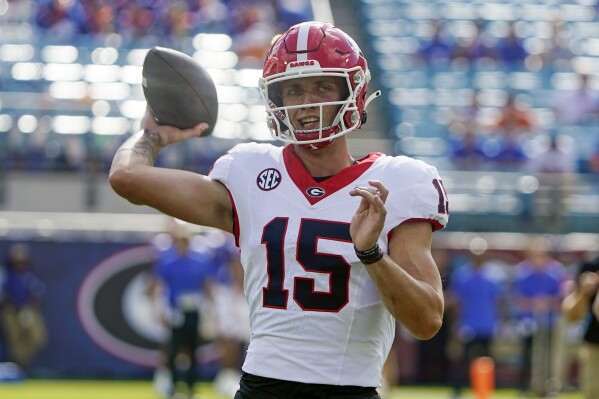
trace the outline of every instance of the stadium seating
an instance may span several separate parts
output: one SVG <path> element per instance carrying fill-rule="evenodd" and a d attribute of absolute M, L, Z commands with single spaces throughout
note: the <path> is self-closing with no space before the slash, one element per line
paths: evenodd
<path fill-rule="evenodd" d="M 482 99 L 481 111 L 486 119 L 495 116 L 510 92 L 529 105 L 537 123 L 536 129 L 522 136 L 520 145 L 531 154 L 537 153 L 544 138 L 556 135 L 568 138 L 576 155 L 579 176 L 566 205 L 568 217 L 567 231 L 593 231 L 599 194 L 596 185 L 597 176 L 590 173 L 587 162 L 597 147 L 597 123 L 562 124 L 557 121 L 555 107 L 556 91 L 573 86 L 578 69 L 594 73 L 599 69 L 599 54 L 596 50 L 599 31 L 595 7 L 591 2 L 562 0 L 550 3 L 533 0 L 518 3 L 503 1 L 454 2 L 405 0 L 359 0 L 361 24 L 375 79 L 386 94 L 382 97 L 394 153 L 408 155 L 430 162 L 442 171 L 452 202 L 453 219 L 450 230 L 486 230 L 485 226 L 479 226 L 481 214 L 498 215 L 503 229 L 520 231 L 530 227 L 530 221 L 523 217 L 529 200 L 518 187 L 517 182 L 530 176 L 527 170 L 494 171 L 492 165 L 479 172 L 461 170 L 451 160 L 453 141 L 460 135 L 451 126 L 452 113 L 468 108 L 475 97 Z M 120 34 L 83 32 L 79 22 L 75 23 L 79 30 L 69 35 L 53 26 L 45 27 L 39 20 L 40 10 L 29 0 L 9 1 L 9 12 L 0 15 L 0 138 L 1 160 L 5 170 L 64 171 L 107 171 L 115 149 L 138 125 L 145 106 L 141 84 L 141 66 L 148 47 L 158 44 L 173 47 L 191 54 L 210 71 L 217 85 L 220 104 L 219 120 L 213 137 L 198 144 L 169 149 L 159 156 L 158 164 L 206 172 L 213 161 L 234 142 L 248 140 L 269 140 L 262 102 L 255 83 L 260 73 L 259 66 L 236 46 L 238 29 L 225 18 L 199 22 L 179 38 L 169 33 L 160 38 L 154 29 L 138 35 L 123 27 Z M 440 20 L 443 35 L 457 42 L 469 37 L 476 25 L 484 27 L 485 40 L 496 45 L 513 23 L 530 56 L 522 64 L 483 59 L 424 62 L 419 53 L 422 43 L 429 39 Z M 569 35 L 567 51 L 539 64 L 541 50 L 553 36 L 556 12 L 560 17 L 560 29 Z M 501 190 L 482 191 L 476 181 L 506 181 Z M 235 2 L 222 0 L 219 4 L 231 14 Z M 191 8 L 186 11 L 195 18 L 199 14 Z"/>
<path fill-rule="evenodd" d="M 205 10 L 196 10 L 194 2 L 138 3 L 147 19 L 157 20 L 177 7 L 187 4 L 186 16 L 190 19 L 189 28 L 181 38 L 166 31 L 168 24 L 163 21 L 151 29 L 144 25 L 144 30 L 137 23 L 124 24 L 122 15 L 111 20 L 118 33 L 104 33 L 90 22 L 83 9 L 91 2 L 69 2 L 59 22 L 52 12 L 57 5 L 49 1 L 35 3 L 27 0 L 8 2 L 8 12 L 0 13 L 0 146 L 6 154 L 8 168 L 29 168 L 27 159 L 32 153 L 34 137 L 42 147 L 54 144 L 59 152 L 51 150 L 39 169 L 63 169 L 57 159 L 60 155 L 73 162 L 63 168 L 78 170 L 86 168 L 82 162 L 90 157 L 99 158 L 101 167 L 105 171 L 116 145 L 131 131 L 136 129 L 145 109 L 145 103 L 141 86 L 141 67 L 146 51 L 153 45 L 172 47 L 190 54 L 212 73 L 217 85 L 221 109 L 213 140 L 219 149 L 219 140 L 269 140 L 270 136 L 266 127 L 263 106 L 256 84 L 260 71 L 247 52 L 241 52 L 237 44 L 253 27 L 234 27 L 235 15 L 250 7 L 273 7 L 265 2 L 247 2 L 240 4 L 232 0 L 217 2 L 226 12 L 220 23 L 205 22 L 207 17 L 217 18 Z M 276 10 L 249 10 L 264 19 L 274 18 Z M 287 19 L 302 18 L 301 12 L 285 11 L 281 5 L 280 10 Z M 214 153 L 205 161 L 203 172 L 218 155 Z M 69 147 L 78 147 L 83 154 L 68 154 Z M 77 137 L 81 144 L 68 147 L 72 137 Z M 121 2 L 118 7 L 129 7 L 137 2 Z M 253 51 L 263 52 L 267 43 L 258 42 L 262 47 Z"/>
<path fill-rule="evenodd" d="M 548 226 L 529 219 L 531 209 L 543 209 L 542 187 L 534 193 L 527 193 L 517 182 L 535 180 L 527 169 L 498 172 L 490 166 L 479 172 L 461 170 L 451 162 L 451 144 L 456 134 L 451 125 L 451 113 L 470 107 L 474 95 L 484 99 L 480 112 L 491 116 L 497 113 L 510 92 L 529 105 L 538 126 L 520 137 L 521 145 L 532 158 L 539 150 L 539 143 L 551 136 L 561 136 L 575 154 L 578 172 L 577 182 L 565 204 L 567 219 L 564 231 L 596 231 L 598 195 L 596 175 L 590 173 L 588 162 L 599 141 L 597 119 L 578 124 L 562 123 L 557 118 L 555 104 L 560 90 L 572 87 L 579 71 L 593 75 L 599 71 L 599 54 L 594 47 L 599 27 L 595 2 L 561 0 L 549 3 L 535 0 L 520 2 L 496 1 L 475 1 L 360 0 L 360 11 L 373 67 L 379 83 L 388 93 L 385 111 L 390 117 L 392 137 L 395 141 L 395 152 L 426 160 L 441 169 L 451 198 L 452 224 L 459 230 L 485 231 L 492 229 L 511 231 L 542 230 Z M 514 26 L 528 54 L 523 63 L 509 62 L 497 57 L 488 58 L 422 59 L 422 45 L 431 39 L 436 26 L 441 26 L 441 37 L 455 45 L 471 37 L 475 26 L 482 27 L 481 39 L 490 47 L 496 46 L 507 33 L 510 26 Z M 568 34 L 566 51 L 554 54 L 543 54 L 551 42 L 554 28 Z M 496 140 L 488 134 L 481 135 L 483 140 Z"/>

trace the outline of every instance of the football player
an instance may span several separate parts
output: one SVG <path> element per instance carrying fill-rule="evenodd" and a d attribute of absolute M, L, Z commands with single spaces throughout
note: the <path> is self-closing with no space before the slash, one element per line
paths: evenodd
<path fill-rule="evenodd" d="M 274 42 L 267 56 L 259 86 L 265 101 L 268 125 L 273 137 L 288 144 L 282 147 L 266 143 L 241 143 L 217 160 L 208 176 L 190 172 L 152 167 L 160 148 L 200 135 L 208 126 L 204 123 L 186 130 L 157 125 L 148 111 L 142 121 L 143 130 L 126 141 L 115 155 L 109 179 L 116 192 L 133 203 L 147 205 L 176 218 L 229 232 L 235 236 L 245 274 L 244 287 L 250 309 L 252 335 L 236 398 L 379 398 L 376 388 L 381 382 L 381 370 L 394 338 L 395 322 L 399 321 L 418 339 L 431 339 L 441 326 L 444 303 L 439 271 L 431 254 L 432 232 L 444 227 L 448 220 L 448 197 L 435 167 L 404 156 L 391 157 L 377 152 L 356 160 L 350 153 L 345 135 L 360 128 L 365 121 L 368 101 L 367 92 L 370 75 L 367 63 L 354 39 L 329 23 L 307 22 L 291 27 Z"/>

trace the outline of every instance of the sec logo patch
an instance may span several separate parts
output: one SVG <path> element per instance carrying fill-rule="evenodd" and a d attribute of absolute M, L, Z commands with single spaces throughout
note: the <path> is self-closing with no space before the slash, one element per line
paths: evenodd
<path fill-rule="evenodd" d="M 268 191 L 275 189 L 279 185 L 281 181 L 281 175 L 278 170 L 273 168 L 268 168 L 259 173 L 256 181 L 258 186 L 261 190 Z"/>

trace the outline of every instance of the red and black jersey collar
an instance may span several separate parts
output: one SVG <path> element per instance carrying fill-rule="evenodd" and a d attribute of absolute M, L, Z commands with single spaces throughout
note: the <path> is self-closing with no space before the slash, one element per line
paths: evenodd
<path fill-rule="evenodd" d="M 377 152 L 371 153 L 360 159 L 354 164 L 344 169 L 337 174 L 321 182 L 317 182 L 313 177 L 309 175 L 302 162 L 295 152 L 293 145 L 287 145 L 283 150 L 283 156 L 286 169 L 293 182 L 304 195 L 311 205 L 313 205 L 328 196 L 352 183 L 370 167 L 383 153 Z"/>

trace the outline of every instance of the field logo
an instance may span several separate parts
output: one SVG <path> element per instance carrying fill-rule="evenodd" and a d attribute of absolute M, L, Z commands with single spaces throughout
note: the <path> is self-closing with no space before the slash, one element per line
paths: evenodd
<path fill-rule="evenodd" d="M 153 303 L 147 292 L 151 278 L 150 271 L 154 261 L 154 249 L 150 246 L 140 246 L 118 252 L 93 267 L 80 286 L 77 298 L 77 313 L 85 331 L 96 344 L 109 353 L 125 361 L 149 367 L 155 367 L 159 361 L 158 347 L 168 339 L 169 333 L 163 325 L 156 320 L 155 311 L 157 304 Z"/>

